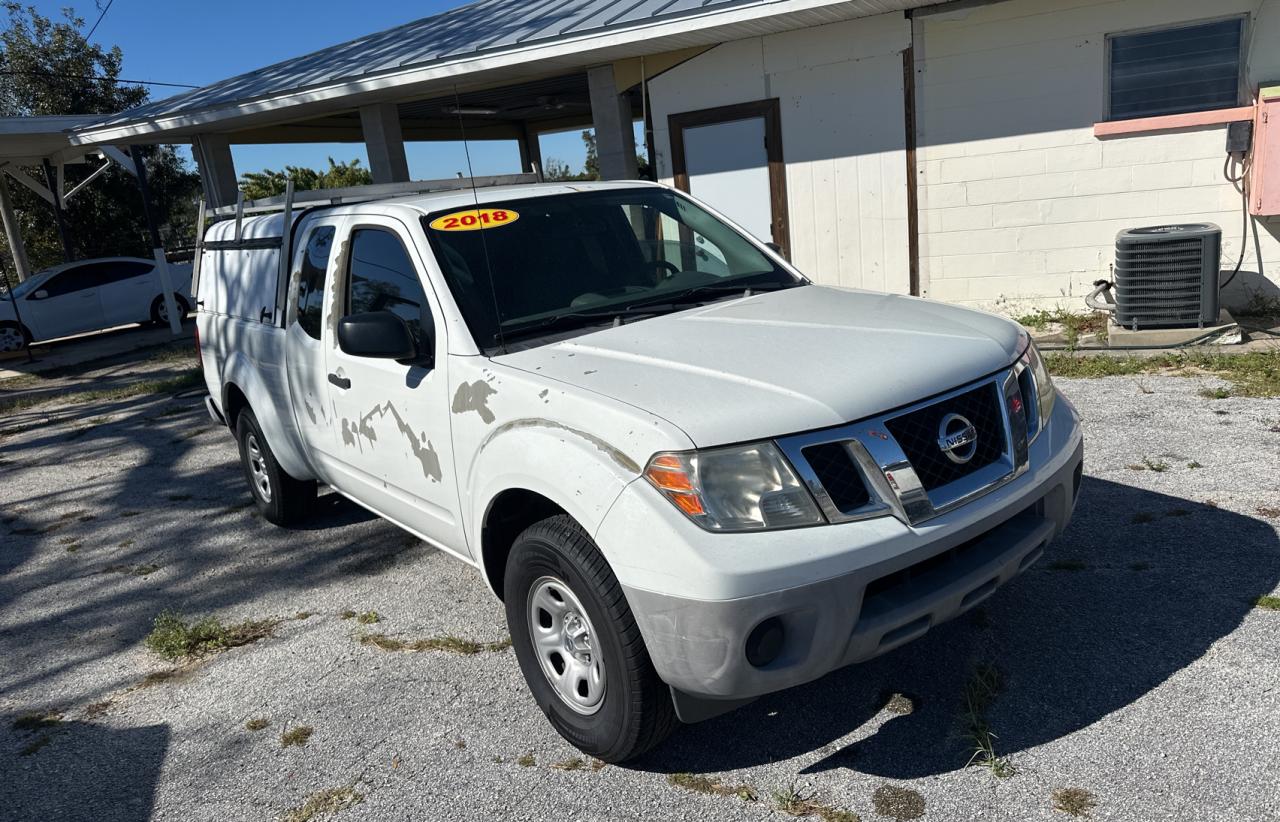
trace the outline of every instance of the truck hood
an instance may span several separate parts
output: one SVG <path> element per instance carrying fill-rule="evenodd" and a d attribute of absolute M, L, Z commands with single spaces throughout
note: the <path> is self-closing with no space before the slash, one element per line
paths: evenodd
<path fill-rule="evenodd" d="M 1008 366 L 1018 356 L 1021 330 L 1016 324 L 997 316 L 914 298 L 817 286 L 808 286 L 731 300 L 586 334 L 571 339 L 500 357 L 495 361 L 615 398 L 663 418 L 684 430 L 698 447 L 768 438 L 848 423 L 940 393 Z"/>

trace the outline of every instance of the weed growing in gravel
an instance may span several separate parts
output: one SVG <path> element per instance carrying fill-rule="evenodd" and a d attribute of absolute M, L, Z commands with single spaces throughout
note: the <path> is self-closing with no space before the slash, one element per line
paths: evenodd
<path fill-rule="evenodd" d="M 307 611 L 298 611 L 292 618 L 297 621 L 302 621 L 310 618 L 314 613 Z"/>
<path fill-rule="evenodd" d="M 1062 353 L 1047 353 L 1045 359 L 1051 373 L 1057 376 L 1081 378 L 1156 373 L 1187 377 L 1205 373 L 1213 374 L 1231 383 L 1235 396 L 1260 397 L 1280 397 L 1280 352 L 1267 351 L 1232 354 L 1182 353 L 1150 357 L 1075 356 Z"/>
<path fill-rule="evenodd" d="M 193 670 L 189 667 L 181 667 L 154 672 L 147 674 L 139 684 L 134 686 L 134 690 L 152 687 L 157 685 L 185 681 L 193 676 Z"/>
<path fill-rule="evenodd" d="M 718 796 L 736 796 L 746 801 L 756 801 L 758 795 L 751 787 L 744 785 L 727 785 L 712 777 L 687 773 L 673 773 L 668 776 L 668 782 L 674 786 L 699 793 Z"/>
<path fill-rule="evenodd" d="M 343 610 L 339 615 L 341 619 L 345 620 L 355 618 L 357 615 L 355 611 L 351 610 Z"/>
<path fill-rule="evenodd" d="M 461 750 L 465 750 L 467 746 L 466 740 L 459 738 L 453 742 L 455 749 Z"/>
<path fill-rule="evenodd" d="M 1052 795 L 1054 809 L 1068 814 L 1074 817 L 1088 816 L 1090 812 L 1097 805 L 1094 797 L 1089 791 L 1079 788 L 1064 788 L 1055 790 Z"/>
<path fill-rule="evenodd" d="M 816 802 L 798 793 L 792 785 L 782 791 L 777 791 L 772 794 L 777 809 L 794 817 L 805 817 L 816 816 L 824 822 L 860 822 L 860 817 L 855 813 Z"/>
<path fill-rule="evenodd" d="M 1051 562 L 1048 566 L 1049 570 L 1074 572 L 1086 570 L 1088 566 L 1082 561 L 1074 559 L 1062 559 Z"/>
<path fill-rule="evenodd" d="M 364 625 L 375 624 L 381 621 L 379 614 L 375 611 L 371 610 L 360 614 L 356 617 L 357 622 Z"/>
<path fill-rule="evenodd" d="M 286 730 L 281 733 L 280 742 L 283 747 L 298 746 L 303 746 L 309 741 L 315 730 L 310 726 L 300 725 Z"/>
<path fill-rule="evenodd" d="M 897 820 L 912 820 L 924 817 L 926 804 L 922 795 L 912 789 L 890 785 L 883 785 L 875 790 L 872 797 L 873 803 L 878 815 L 887 817 Z"/>
<path fill-rule="evenodd" d="M 1097 312 L 1085 314 L 1074 313 L 1065 309 L 1058 309 L 1053 311 L 1042 310 L 1017 318 L 1017 322 L 1034 330 L 1043 332 L 1052 324 L 1057 324 L 1063 327 L 1064 340 L 1067 348 L 1073 351 L 1078 345 L 1081 334 L 1104 332 L 1107 325 L 1107 315 Z"/>
<path fill-rule="evenodd" d="M 1199 396 L 1209 399 L 1216 400 L 1228 399 L 1231 395 L 1229 390 L 1225 388 L 1220 387 L 1216 388 L 1204 388 L 1199 391 Z"/>
<path fill-rule="evenodd" d="M 517 764 L 522 767 L 532 767 L 536 765 L 536 758 L 530 753 L 525 753 L 516 759 Z"/>
<path fill-rule="evenodd" d="M 55 727 L 61 722 L 63 716 L 61 712 L 53 710 L 25 713 L 12 722 L 12 729 L 21 732 L 30 732 Z"/>
<path fill-rule="evenodd" d="M 961 720 L 964 730 L 975 747 L 967 765 L 979 764 L 990 769 L 994 776 L 1001 778 L 1012 776 L 1016 771 L 1007 757 L 997 756 L 994 747 L 994 740 L 998 737 L 992 732 L 987 719 L 987 711 L 1003 687 L 1003 675 L 993 664 L 981 663 L 974 667 L 964 688 L 964 707 Z"/>
<path fill-rule="evenodd" d="M 249 719 L 244 725 L 247 730 L 256 732 L 267 728 L 270 724 L 270 720 L 265 717 Z"/>
<path fill-rule="evenodd" d="M 283 822 L 307 822 L 321 815 L 328 816 L 361 803 L 364 799 L 363 795 L 354 790 L 352 786 L 337 788 L 331 788 L 315 792 L 309 796 L 303 804 L 288 811 L 283 818 Z"/>
<path fill-rule="evenodd" d="M 155 618 L 152 631 L 144 641 L 145 646 L 160 656 L 170 659 L 199 656 L 248 644 L 272 635 L 280 620 L 274 619 L 250 620 L 225 627 L 219 620 L 213 617 L 207 617 L 191 624 L 186 623 L 177 613 L 166 611 Z"/>
<path fill-rule="evenodd" d="M 364 634 L 359 637 L 360 644 L 371 645 L 385 651 L 403 651 L 407 652 L 440 651 L 464 655 L 474 655 L 486 652 L 500 652 L 510 647 L 511 642 L 510 638 L 497 642 L 482 643 L 450 635 L 413 640 L 405 640 L 391 637 L 377 632 L 376 634 Z"/>
<path fill-rule="evenodd" d="M 1254 601 L 1255 607 L 1265 610 L 1280 611 L 1280 597 L 1266 595 L 1259 597 Z"/>
<path fill-rule="evenodd" d="M 128 548 L 134 546 L 134 540 L 130 539 L 126 539 L 118 543 L 117 547 L 122 548 Z"/>
<path fill-rule="evenodd" d="M 1280 508 L 1263 506 L 1257 508 L 1256 511 L 1260 516 L 1273 519 L 1280 519 Z"/>
<path fill-rule="evenodd" d="M 106 714 L 114 704 L 113 700 L 109 699 L 93 703 L 85 707 L 83 713 L 84 718 L 92 720 L 97 718 Z"/>
<path fill-rule="evenodd" d="M 554 769 L 566 771 L 576 771 L 584 769 L 586 761 L 579 757 L 572 757 L 570 758 L 550 765 Z"/>
<path fill-rule="evenodd" d="M 143 577 L 147 576 L 159 570 L 160 566 L 148 563 L 149 564 L 131 565 L 122 564 L 109 566 L 103 570 L 103 573 L 115 573 Z"/>

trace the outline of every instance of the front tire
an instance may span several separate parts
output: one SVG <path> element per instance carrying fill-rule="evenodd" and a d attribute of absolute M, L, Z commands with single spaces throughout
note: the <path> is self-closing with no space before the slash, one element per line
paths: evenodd
<path fill-rule="evenodd" d="M 24 327 L 14 321 L 0 322 L 0 352 L 17 352 L 32 341 L 31 333 Z"/>
<path fill-rule="evenodd" d="M 156 325 L 168 325 L 167 308 L 163 294 L 160 294 L 153 300 L 150 311 L 151 322 Z M 180 315 L 179 320 L 180 324 L 186 318 L 190 311 L 189 303 L 180 294 L 176 293 L 173 296 Z"/>
<path fill-rule="evenodd" d="M 532 525 L 517 538 L 508 559 L 504 581 L 506 615 L 518 661 L 534 699 L 558 733 L 581 751 L 609 763 L 623 762 L 643 754 L 663 741 L 677 725 L 669 690 L 658 677 L 618 581 L 590 537 L 567 515 L 558 515 Z"/>
<path fill-rule="evenodd" d="M 243 470 L 258 511 L 268 521 L 277 525 L 291 525 L 303 521 L 312 510 L 317 493 L 317 483 L 313 480 L 299 480 L 289 475 L 279 464 L 270 448 L 252 411 L 245 409 L 238 416 L 236 431 Z"/>

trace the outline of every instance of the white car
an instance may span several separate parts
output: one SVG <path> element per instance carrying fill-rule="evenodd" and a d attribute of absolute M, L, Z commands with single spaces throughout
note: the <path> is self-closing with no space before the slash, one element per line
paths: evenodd
<path fill-rule="evenodd" d="M 13 351 L 22 347 L 25 338 L 31 341 L 46 340 L 138 322 L 168 323 L 168 317 L 160 275 L 153 260 L 129 257 L 82 260 L 57 266 L 35 274 L 13 288 L 19 310 L 15 314 L 13 300 L 6 294 L 0 295 L 0 351 Z M 190 286 L 192 265 L 171 263 L 169 267 L 179 312 L 184 317 L 191 308 Z"/>
<path fill-rule="evenodd" d="M 629 182 L 498 187 L 311 208 L 287 226 L 281 214 L 217 223 L 207 232 L 198 277 L 198 331 L 211 415 L 233 430 L 253 500 L 270 522 L 306 521 L 321 482 L 477 569 L 504 604 L 514 652 L 536 702 L 558 732 L 583 751 L 611 763 L 637 756 L 660 742 L 679 720 L 698 721 L 898 647 L 973 607 L 1032 565 L 1070 520 L 1081 484 L 1083 441 L 1076 411 L 1056 390 L 1033 344 L 1019 325 L 1000 317 L 916 298 L 815 286 L 767 246 L 678 190 Z M 279 283 L 281 242 L 286 244 L 289 282 Z"/>

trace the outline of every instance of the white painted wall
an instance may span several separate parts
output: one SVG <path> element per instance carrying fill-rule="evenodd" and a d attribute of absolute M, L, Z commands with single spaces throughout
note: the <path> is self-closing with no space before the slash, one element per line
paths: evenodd
<path fill-rule="evenodd" d="M 908 286 L 908 258 L 902 52 L 909 44 L 910 25 L 900 13 L 878 16 L 723 44 L 653 79 L 649 84 L 658 174 L 669 184 L 672 180 L 668 118 L 671 114 L 776 97 L 781 101 L 783 144 L 786 161 L 792 260 L 818 282 L 906 293 Z"/>
<path fill-rule="evenodd" d="M 922 284 L 928 297 L 1017 313 L 1036 307 L 1080 308 L 1093 280 L 1109 277 L 1116 232 L 1131 226 L 1210 220 L 1224 229 L 1223 268 L 1233 269 L 1240 249 L 1242 219 L 1239 194 L 1222 178 L 1226 125 L 1097 140 L 1091 126 L 1105 117 L 1105 37 L 1109 33 L 1250 12 L 1250 81 L 1280 80 L 1280 0 L 1009 0 L 1003 3 L 923 17 L 916 21 L 916 41 Z M 1280 283 L 1280 219 L 1257 221 L 1259 241 L 1249 243 L 1243 273 L 1224 296 L 1229 304 L 1240 305 L 1257 291 L 1274 296 Z"/>

